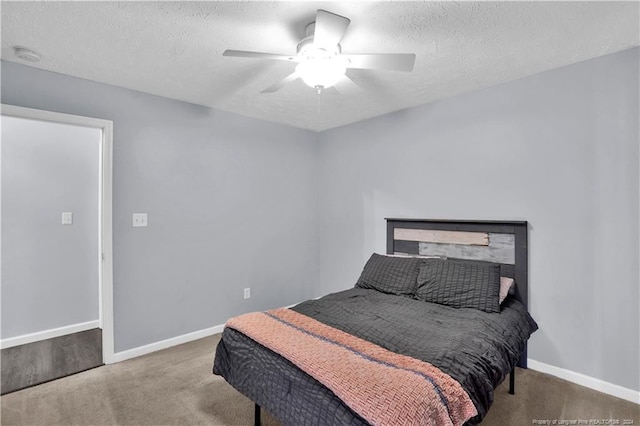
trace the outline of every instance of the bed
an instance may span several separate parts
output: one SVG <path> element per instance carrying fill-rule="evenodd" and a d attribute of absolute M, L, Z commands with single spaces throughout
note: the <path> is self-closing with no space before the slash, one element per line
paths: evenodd
<path fill-rule="evenodd" d="M 376 362 L 386 369 L 399 370 L 395 363 L 420 363 L 419 368 L 436 368 L 463 390 L 474 410 L 464 418 L 466 426 L 480 423 L 493 402 L 493 390 L 510 375 L 510 393 L 514 391 L 514 366 L 526 367 L 526 341 L 538 327 L 527 311 L 528 282 L 527 263 L 527 221 L 475 221 L 412 219 L 387 219 L 387 256 L 372 255 L 355 287 L 301 303 L 287 310 L 253 314 L 253 322 L 243 326 L 229 321 L 216 350 L 213 371 L 255 403 L 255 423 L 260 425 L 260 407 L 263 407 L 286 425 L 351 425 L 390 424 L 384 417 L 369 413 L 372 394 L 363 396 L 365 405 L 352 394 L 368 388 L 368 384 L 356 386 L 357 390 L 343 390 L 317 372 L 317 364 L 331 359 L 330 351 L 336 344 L 314 334 L 315 341 L 321 340 L 318 347 L 301 343 L 303 347 L 310 347 L 311 366 L 282 351 L 289 345 L 279 333 L 272 344 L 256 331 L 269 320 L 279 327 L 290 316 L 292 321 L 309 322 L 314 331 L 332 333 L 374 352 L 380 350 L 394 361 Z M 489 291 L 465 288 L 452 299 L 449 290 L 442 291 L 443 283 L 454 288 L 470 274 L 492 282 Z M 506 299 L 496 307 L 494 297 L 496 273 L 502 285 L 511 278 L 515 283 Z M 459 402 L 441 394 L 437 385 L 432 383 L 445 412 L 453 413 Z M 341 362 L 325 369 L 345 367 L 347 376 L 350 368 Z M 379 394 L 393 399 L 396 390 Z M 417 406 L 425 402 L 409 399 L 408 404 Z M 336 348 L 351 355 L 351 348 Z M 334 371 L 325 371 L 324 375 L 335 376 Z M 419 282 L 414 287 L 408 288 L 410 282 Z M 376 399 L 375 405 L 387 404 Z"/>

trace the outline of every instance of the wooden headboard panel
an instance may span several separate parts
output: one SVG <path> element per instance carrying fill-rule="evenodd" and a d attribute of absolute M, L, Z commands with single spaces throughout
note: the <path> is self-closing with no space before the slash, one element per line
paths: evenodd
<path fill-rule="evenodd" d="M 501 275 L 514 278 L 516 283 L 516 298 L 528 308 L 528 249 L 527 235 L 528 225 L 526 221 L 485 221 L 387 218 L 387 254 L 405 254 L 431 256 L 440 256 L 459 259 L 487 261 L 501 264 Z"/>

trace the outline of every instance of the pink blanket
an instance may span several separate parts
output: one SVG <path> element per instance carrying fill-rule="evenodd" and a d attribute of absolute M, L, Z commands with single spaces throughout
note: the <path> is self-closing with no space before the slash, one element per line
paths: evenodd
<path fill-rule="evenodd" d="M 237 330 L 287 359 L 328 388 L 356 413 L 373 425 L 460 425 L 477 414 L 476 408 L 460 384 L 431 364 L 389 351 L 372 343 L 326 325 L 289 309 L 283 308 L 270 311 L 250 313 L 229 320 L 226 326 Z"/>

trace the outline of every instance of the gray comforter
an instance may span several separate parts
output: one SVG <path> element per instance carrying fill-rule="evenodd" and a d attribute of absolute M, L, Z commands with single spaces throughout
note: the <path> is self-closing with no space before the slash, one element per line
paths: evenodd
<path fill-rule="evenodd" d="M 488 313 L 473 309 L 457 309 L 400 296 L 384 294 L 374 290 L 356 288 L 328 295 L 320 299 L 306 301 L 291 309 L 393 351 L 414 357 L 435 365 L 458 381 L 469 394 L 479 413 L 469 424 L 479 423 L 493 402 L 493 391 L 504 379 L 516 364 L 530 336 L 538 327 L 520 303 L 512 299 L 505 301 L 500 313 Z M 322 385 L 285 359 L 258 344 L 235 330 L 226 328 L 217 349 L 214 364 L 214 373 L 221 375 L 234 387 L 288 425 L 361 425 L 368 424 Z"/>

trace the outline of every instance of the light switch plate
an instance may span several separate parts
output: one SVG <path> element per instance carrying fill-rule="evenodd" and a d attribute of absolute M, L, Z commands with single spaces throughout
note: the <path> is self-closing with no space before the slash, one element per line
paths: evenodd
<path fill-rule="evenodd" d="M 135 227 L 147 227 L 147 213 L 133 213 L 132 218 L 132 226 Z"/>
<path fill-rule="evenodd" d="M 64 225 L 71 225 L 73 222 L 73 213 L 71 212 L 62 212 L 62 219 L 61 223 Z"/>

